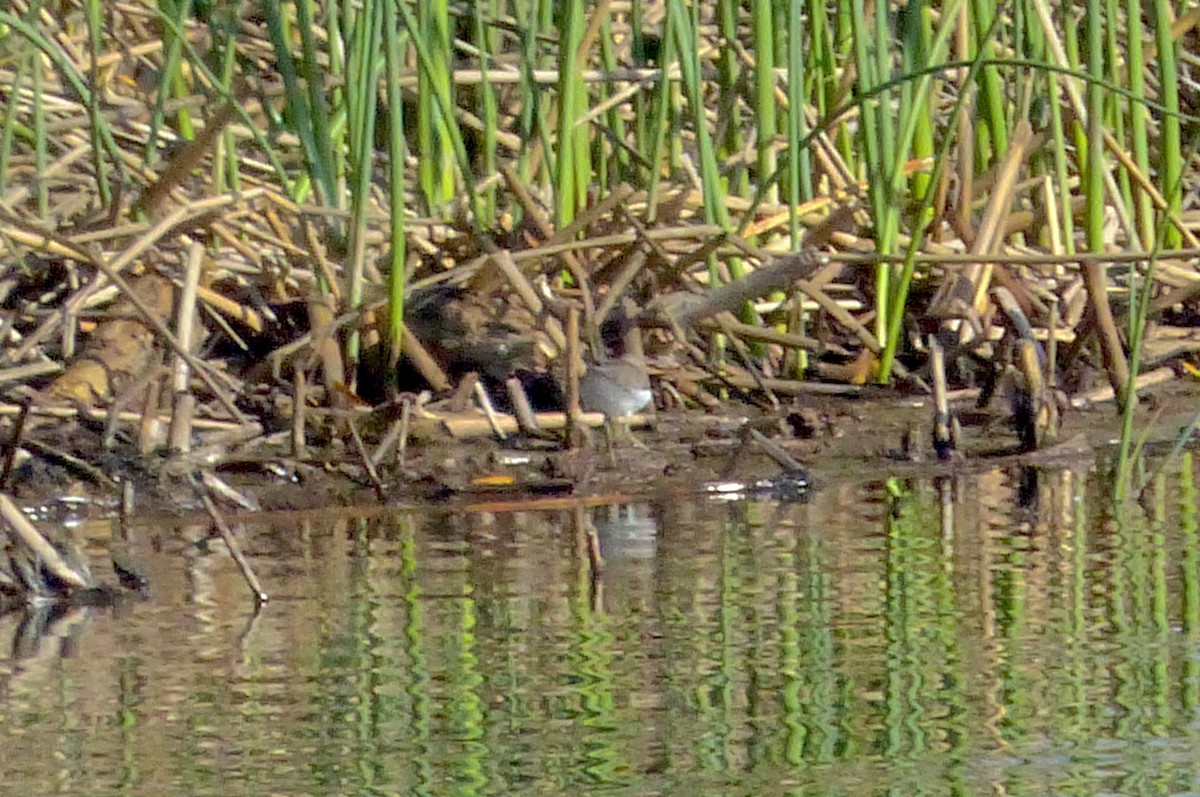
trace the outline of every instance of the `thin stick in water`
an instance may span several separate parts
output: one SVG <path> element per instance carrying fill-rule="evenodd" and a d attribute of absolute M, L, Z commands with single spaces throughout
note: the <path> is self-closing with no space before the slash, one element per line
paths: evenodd
<path fill-rule="evenodd" d="M 366 449 L 353 418 L 348 417 L 346 422 L 356 451 L 372 484 L 378 498 L 382 503 L 386 498 L 386 489 Z"/>
<path fill-rule="evenodd" d="M 94 586 L 90 573 L 82 573 L 71 567 L 16 505 L 7 494 L 0 493 L 0 516 L 45 569 L 65 584 L 81 589 L 86 589 Z"/>
<path fill-rule="evenodd" d="M 261 606 L 269 600 L 269 596 L 263 589 L 250 564 L 244 555 L 237 540 L 207 491 L 200 493 L 201 500 L 216 528 L 222 537 L 233 559 L 240 569 L 256 600 L 257 605 Z"/>
<path fill-rule="evenodd" d="M 929 340 L 931 377 L 933 384 L 934 410 L 932 440 L 939 459 L 945 460 L 950 458 L 955 448 L 954 436 L 952 434 L 952 422 L 949 407 L 945 369 L 945 356 L 944 351 L 936 336 L 931 334 Z"/>

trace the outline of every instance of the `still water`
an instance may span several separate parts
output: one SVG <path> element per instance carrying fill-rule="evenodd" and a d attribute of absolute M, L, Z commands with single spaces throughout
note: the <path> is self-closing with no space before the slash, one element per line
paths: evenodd
<path fill-rule="evenodd" d="M 559 795 L 1175 794 L 1200 792 L 1200 548 L 1195 477 L 1186 458 L 1122 514 L 1113 509 L 1108 482 L 1087 468 L 1022 473 L 1005 470 L 931 480 L 825 485 L 808 503 L 720 502 L 680 496 L 635 506 L 516 505 L 424 510 L 372 516 L 310 515 L 242 526 L 244 544 L 272 600 L 259 614 L 221 544 L 195 542 L 202 527 L 139 528 L 136 550 L 153 583 L 149 598 L 112 609 L 79 609 L 50 620 L 10 615 L 0 619 L 0 780 L 5 794 L 258 795 Z"/>

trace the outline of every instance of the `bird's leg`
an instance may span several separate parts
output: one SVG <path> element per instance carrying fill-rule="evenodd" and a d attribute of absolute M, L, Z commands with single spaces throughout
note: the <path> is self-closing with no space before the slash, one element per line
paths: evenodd
<path fill-rule="evenodd" d="M 611 424 L 613 427 L 614 437 L 620 435 L 631 445 L 644 451 L 648 451 L 649 447 L 634 435 L 630 422 L 630 418 L 626 417 L 609 421 L 606 425 Z"/>

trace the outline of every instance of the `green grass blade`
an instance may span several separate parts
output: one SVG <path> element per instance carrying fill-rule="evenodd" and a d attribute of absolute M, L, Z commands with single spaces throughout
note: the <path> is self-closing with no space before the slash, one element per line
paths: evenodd
<path fill-rule="evenodd" d="M 389 159 L 390 217 L 390 247 L 387 276 L 388 301 L 386 338 L 389 354 L 388 361 L 394 368 L 401 354 L 404 313 L 404 296 L 406 288 L 405 181 L 405 160 L 407 149 L 404 137 L 404 120 L 400 81 L 404 66 L 402 44 L 399 29 L 400 20 L 394 3 L 387 3 L 384 24 L 386 92 L 388 101 L 389 123 L 388 151 Z"/>

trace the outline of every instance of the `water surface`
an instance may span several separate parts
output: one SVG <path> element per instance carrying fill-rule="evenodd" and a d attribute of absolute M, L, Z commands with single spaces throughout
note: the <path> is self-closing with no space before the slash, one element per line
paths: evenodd
<path fill-rule="evenodd" d="M 223 547 L 194 526 L 141 528 L 136 547 L 152 581 L 151 596 L 110 610 L 79 609 L 57 618 L 0 617 L 0 776 L 10 794 L 258 795 L 863 794 L 1174 794 L 1200 791 L 1200 568 L 1194 476 L 1186 459 L 1121 518 L 1110 506 L 1108 482 L 1086 470 L 996 471 L 944 479 L 828 485 L 807 503 L 723 502 L 679 496 L 634 506 L 537 505 L 408 511 L 368 517 L 310 515 L 244 526 L 243 541 L 272 600 L 259 615 Z"/>

